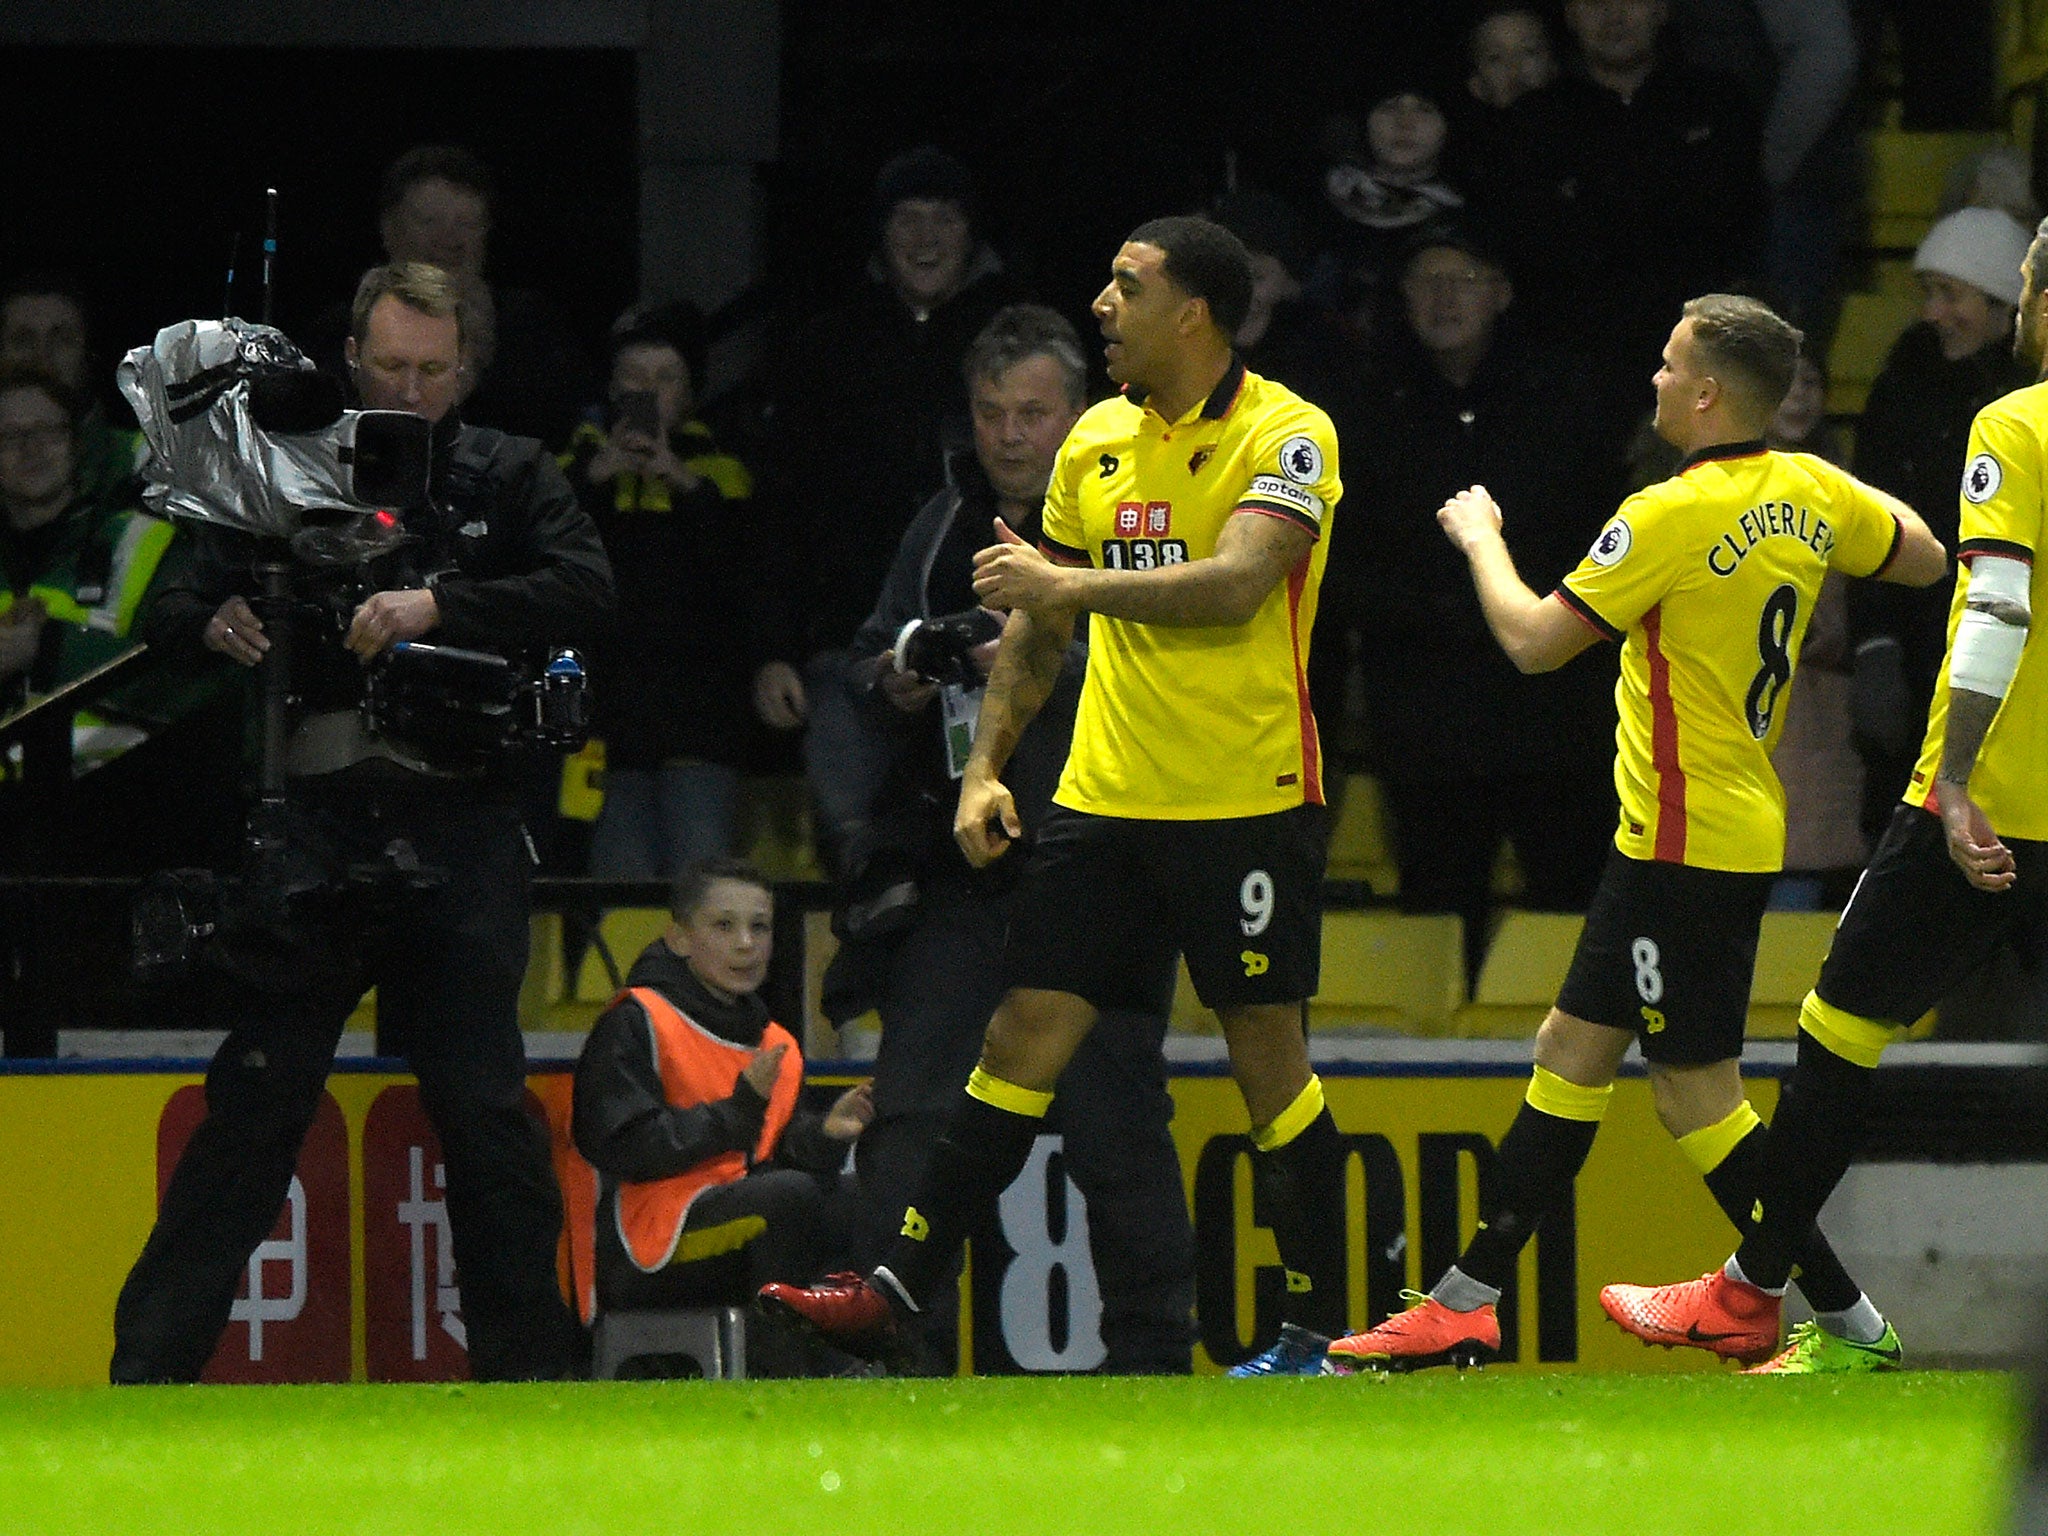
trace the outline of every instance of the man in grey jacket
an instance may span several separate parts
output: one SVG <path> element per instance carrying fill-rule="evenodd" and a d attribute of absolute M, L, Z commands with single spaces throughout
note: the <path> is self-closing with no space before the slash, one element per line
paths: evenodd
<path fill-rule="evenodd" d="M 1071 325 L 1049 308 L 1017 304 L 998 313 L 972 344 L 963 363 L 974 426 L 974 453 L 953 456 L 946 487 L 923 507 L 902 539 L 875 609 L 854 638 L 843 700 L 816 699 L 811 731 L 834 733 L 806 755 L 844 775 L 815 791 L 856 813 L 848 850 L 860 867 L 839 917 L 845 944 L 826 982 L 826 1008 L 838 1022 L 877 1007 L 883 1024 L 873 1083 L 875 1115 L 855 1154 L 874 1262 L 887 1244 L 979 1053 L 982 1030 L 1002 991 L 999 965 L 1017 859 L 973 871 L 958 852 L 951 831 L 957 787 L 996 634 L 974 646 L 972 555 L 994 540 L 994 517 L 1033 541 L 1056 450 L 1085 404 L 1085 364 Z M 1161 1046 L 1175 978 L 1169 971 L 1156 978 L 1156 1006 L 1143 1013 L 1106 1013 L 1061 1080 L 1057 1108 L 1065 1165 L 1087 1202 L 1090 1250 L 1101 1298 L 1105 1372 L 1187 1372 L 1190 1368 L 1193 1242 L 1173 1141 Z M 1086 653 L 1075 643 L 1053 694 L 1019 745 L 1008 775 L 1029 835 L 1048 805 L 1066 756 Z M 954 1319 L 933 1317 L 923 1342 L 943 1360 Z M 977 1328 L 977 1368 L 988 1370 L 993 1339 Z"/>

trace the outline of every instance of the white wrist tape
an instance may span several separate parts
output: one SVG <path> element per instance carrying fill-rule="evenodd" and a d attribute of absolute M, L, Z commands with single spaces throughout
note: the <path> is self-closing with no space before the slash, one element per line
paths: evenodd
<path fill-rule="evenodd" d="M 1951 688 L 2003 699 L 2015 675 L 2028 637 L 2031 567 L 2024 561 L 1982 553 L 1971 561 L 1965 608 L 1960 617 L 1953 642 L 1948 675 Z"/>

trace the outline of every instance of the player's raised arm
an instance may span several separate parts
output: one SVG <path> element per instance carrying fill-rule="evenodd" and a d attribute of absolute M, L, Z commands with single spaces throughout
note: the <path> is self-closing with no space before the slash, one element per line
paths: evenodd
<path fill-rule="evenodd" d="M 1519 576 L 1502 536 L 1502 511 L 1484 487 L 1475 485 L 1449 499 L 1438 512 L 1439 524 L 1470 565 L 1482 611 L 1495 638 L 1514 665 L 1524 673 L 1546 672 L 1560 667 L 1589 646 L 1598 636 L 1555 597 L 1539 597 Z"/>

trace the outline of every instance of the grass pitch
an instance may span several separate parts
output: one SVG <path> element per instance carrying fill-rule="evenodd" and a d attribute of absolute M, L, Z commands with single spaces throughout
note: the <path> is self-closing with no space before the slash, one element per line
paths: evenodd
<path fill-rule="evenodd" d="M 1866 1532 L 1937 1536 L 1998 1530 L 2012 1472 L 2017 1396 L 2007 1377 L 1975 1373 L 1760 1381 L 1728 1375 L 1541 1375 L 1498 1372 L 1339 1380 L 1047 1379 L 476 1386 L 17 1390 L 0 1392 L 0 1533 L 482 1533 L 914 1536 L 927 1532 L 1233 1533 L 1367 1532 L 1403 1536 L 1522 1532 L 1827 1536 Z"/>

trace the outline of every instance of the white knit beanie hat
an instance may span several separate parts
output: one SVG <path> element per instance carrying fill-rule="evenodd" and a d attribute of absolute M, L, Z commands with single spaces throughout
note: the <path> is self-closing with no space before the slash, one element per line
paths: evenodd
<path fill-rule="evenodd" d="M 1936 222 L 1918 248 L 1913 262 L 1915 272 L 1935 272 L 1968 284 L 2007 305 L 2017 305 L 2022 291 L 2020 267 L 2032 241 L 2029 232 L 2007 212 L 1985 207 L 1966 207 Z"/>

